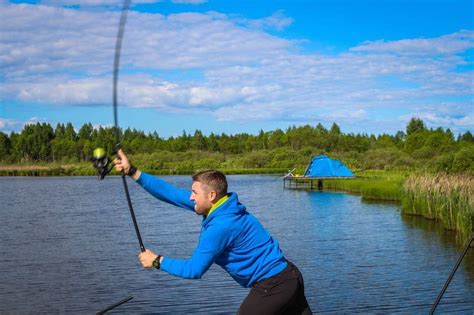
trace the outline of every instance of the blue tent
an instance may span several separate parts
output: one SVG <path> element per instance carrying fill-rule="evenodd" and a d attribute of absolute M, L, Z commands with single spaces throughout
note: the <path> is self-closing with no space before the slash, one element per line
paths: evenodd
<path fill-rule="evenodd" d="M 341 161 L 332 159 L 324 155 L 319 155 L 314 157 L 313 157 L 306 170 L 304 174 L 305 177 L 354 177 L 353 173 L 344 165 Z"/>

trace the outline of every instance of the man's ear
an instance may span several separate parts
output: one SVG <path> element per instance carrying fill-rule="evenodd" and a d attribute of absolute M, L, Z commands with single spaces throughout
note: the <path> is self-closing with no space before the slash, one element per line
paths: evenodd
<path fill-rule="evenodd" d="M 217 192 L 213 191 L 210 191 L 208 195 L 211 202 L 213 202 L 213 203 L 217 201 L 216 198 L 217 200 Z"/>

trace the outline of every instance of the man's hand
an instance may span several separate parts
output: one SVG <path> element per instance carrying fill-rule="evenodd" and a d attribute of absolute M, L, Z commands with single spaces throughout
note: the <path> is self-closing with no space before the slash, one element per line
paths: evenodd
<path fill-rule="evenodd" d="M 128 176 L 131 168 L 131 165 L 127 157 L 123 151 L 122 149 L 119 149 L 117 153 L 118 157 L 112 162 L 116 165 L 115 166 L 116 171 L 121 172 L 122 172 Z M 135 180 L 135 181 L 139 179 L 141 172 L 140 170 L 136 170 L 133 175 L 130 176 Z"/>
<path fill-rule="evenodd" d="M 147 249 L 146 248 L 145 252 L 141 252 L 138 256 L 139 259 L 144 268 L 152 268 L 153 266 L 153 262 L 158 256 L 158 255 L 151 251 Z"/>
<path fill-rule="evenodd" d="M 120 172 L 124 172 L 124 174 L 128 174 L 131 165 L 127 157 L 123 151 L 122 149 L 119 149 L 117 153 L 118 157 L 114 159 L 113 164 L 114 162 L 116 171 Z"/>

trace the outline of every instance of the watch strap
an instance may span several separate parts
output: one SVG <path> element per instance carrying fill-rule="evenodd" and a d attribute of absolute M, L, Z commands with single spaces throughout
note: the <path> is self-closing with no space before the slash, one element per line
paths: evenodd
<path fill-rule="evenodd" d="M 135 166 L 131 165 L 130 166 L 129 170 L 127 174 L 128 176 L 132 176 L 137 172 L 137 168 Z"/>
<path fill-rule="evenodd" d="M 152 264 L 153 267 L 157 269 L 160 269 L 161 265 L 160 261 L 162 257 L 161 255 L 158 255 L 155 259 Z"/>

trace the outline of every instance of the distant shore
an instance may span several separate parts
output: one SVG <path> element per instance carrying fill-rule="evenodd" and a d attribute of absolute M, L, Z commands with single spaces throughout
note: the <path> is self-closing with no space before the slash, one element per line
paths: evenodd
<path fill-rule="evenodd" d="M 61 176 L 84 175 L 94 175 L 92 168 L 89 174 L 74 174 L 75 171 L 82 169 L 82 165 L 78 164 L 52 164 L 38 165 L 27 164 L 23 165 L 0 165 L 0 176 Z"/>
<path fill-rule="evenodd" d="M 73 163 L 69 164 L 46 163 L 42 164 L 22 164 L 0 165 L 0 176 L 80 176 L 95 176 L 97 174 L 91 163 Z M 222 171 L 229 175 L 250 174 L 279 174 L 283 175 L 288 170 L 279 168 L 246 168 L 244 169 L 222 169 Z M 174 168 L 172 169 L 142 169 L 146 172 L 155 175 L 189 175 L 195 173 L 197 170 L 190 170 Z M 112 170 L 111 175 L 120 175 L 120 174 Z"/>

